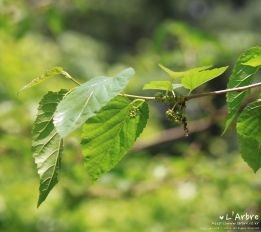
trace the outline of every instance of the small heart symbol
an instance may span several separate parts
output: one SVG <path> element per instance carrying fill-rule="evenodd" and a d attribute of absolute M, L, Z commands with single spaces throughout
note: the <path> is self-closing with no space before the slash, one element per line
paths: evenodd
<path fill-rule="evenodd" d="M 222 216 L 218 217 L 222 220 L 224 217 L 225 216 Z"/>

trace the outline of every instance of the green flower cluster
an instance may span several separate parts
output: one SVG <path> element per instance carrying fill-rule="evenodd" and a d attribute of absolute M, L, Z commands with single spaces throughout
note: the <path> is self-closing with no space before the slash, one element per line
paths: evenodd
<path fill-rule="evenodd" d="M 135 106 L 132 106 L 129 111 L 129 115 L 131 119 L 135 118 L 136 117 L 139 110 L 139 108 Z"/>
<path fill-rule="evenodd" d="M 164 101 L 162 100 L 165 98 L 165 94 L 162 92 L 157 92 L 155 95 L 155 101 L 158 102 Z"/>
<path fill-rule="evenodd" d="M 178 110 L 175 111 L 171 109 L 168 109 L 166 112 L 166 116 L 169 121 L 174 121 L 176 123 L 181 123 L 183 124 L 183 128 L 185 133 L 186 138 L 188 135 L 188 131 L 189 133 L 187 126 L 187 120 L 186 116 L 184 116 L 183 112 Z"/>
<path fill-rule="evenodd" d="M 166 112 L 166 116 L 169 121 L 173 121 L 177 123 L 183 122 L 182 121 L 183 117 L 183 113 L 182 112 L 177 110 L 178 111 L 173 111 L 172 109 L 168 109 Z"/>

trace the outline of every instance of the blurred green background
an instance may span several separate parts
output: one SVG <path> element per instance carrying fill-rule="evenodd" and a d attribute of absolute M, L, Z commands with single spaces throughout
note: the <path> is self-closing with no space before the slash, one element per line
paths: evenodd
<path fill-rule="evenodd" d="M 182 129 L 166 121 L 164 115 L 167 108 L 163 105 L 150 103 L 150 118 L 147 127 L 133 148 L 112 171 L 102 176 L 94 185 L 90 186 L 83 165 L 80 143 L 80 129 L 66 138 L 59 184 L 53 190 L 45 202 L 37 209 L 39 177 L 31 153 L 31 132 L 39 101 L 49 90 L 57 91 L 63 88 L 74 88 L 75 84 L 58 76 L 17 95 L 18 90 L 51 67 L 60 66 L 76 79 L 83 83 L 93 77 L 103 75 L 112 76 L 130 66 L 137 71 L 125 93 L 152 96 L 154 91 L 142 91 L 143 85 L 153 80 L 167 80 L 168 76 L 158 66 L 158 62 L 178 72 L 198 66 L 213 64 L 214 68 L 229 65 L 229 70 L 220 77 L 196 89 L 194 93 L 225 89 L 234 64 L 241 53 L 253 46 L 260 46 L 261 1 L 231 0 L 176 0 L 131 0 L 66 0 L 62 1 L 42 0 L 0 0 L 0 185 L 0 231 L 9 232 L 23 231 L 28 232 L 83 232 L 87 231 L 102 232 L 134 231 L 149 232 L 170 232 L 174 231 L 189 232 L 202 231 L 201 227 L 216 227 L 212 222 L 220 221 L 219 216 L 229 214 L 233 211 L 240 214 L 258 214 L 261 218 L 261 172 L 254 174 L 241 158 L 234 123 L 225 135 L 221 137 L 226 118 L 225 96 L 209 97 L 189 101 L 186 111 L 189 119 L 188 127 L 191 131 L 188 138 L 184 138 Z M 248 103 L 259 95 L 259 90 L 255 89 L 247 100 Z M 210 231 L 238 231 L 227 229 L 214 229 Z M 258 75 L 255 81 L 261 81 Z"/>

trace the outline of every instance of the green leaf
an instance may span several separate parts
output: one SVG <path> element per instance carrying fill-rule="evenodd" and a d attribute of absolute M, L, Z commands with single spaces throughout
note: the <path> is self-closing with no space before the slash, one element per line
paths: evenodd
<path fill-rule="evenodd" d="M 84 84 L 78 87 L 67 96 L 58 106 L 56 112 L 54 116 L 54 124 L 62 139 L 71 132 L 83 124 L 87 119 L 96 115 L 98 111 L 123 90 L 128 83 L 131 78 L 134 74 L 134 70 L 132 68 L 128 68 L 113 78 L 102 76 L 97 77 L 92 79 Z"/>
<path fill-rule="evenodd" d="M 240 152 L 244 160 L 252 169 L 255 173 L 261 166 L 261 141 L 259 141 L 253 138 L 249 138 L 241 136 L 239 136 L 240 148 Z"/>
<path fill-rule="evenodd" d="M 63 72 L 63 69 L 60 67 L 54 67 L 50 69 L 45 72 L 44 74 L 37 78 L 33 80 L 28 84 L 23 87 L 23 88 L 19 90 L 17 94 L 23 90 L 27 89 L 36 85 L 48 79 L 53 76 L 60 74 L 64 73 Z"/>
<path fill-rule="evenodd" d="M 138 136 L 140 135 L 146 125 L 148 117 L 148 105 L 144 101 L 140 107 L 136 117 L 131 119 L 129 115 L 129 111 L 132 105 L 138 106 L 140 104 L 139 100 L 133 103 L 125 97 L 117 96 L 99 111 L 97 115 L 87 120 L 83 127 L 81 145 L 82 143 L 82 150 L 84 157 L 84 164 L 90 179 L 91 183 L 93 183 L 104 173 L 112 169 L 122 158 L 133 145 Z"/>
<path fill-rule="evenodd" d="M 172 77 L 172 79 L 179 78 L 191 73 L 199 72 L 200 71 L 211 68 L 212 66 L 213 65 L 199 67 L 191 69 L 186 71 L 180 72 L 174 72 L 171 70 L 165 67 L 161 64 L 159 64 L 160 67 Z"/>
<path fill-rule="evenodd" d="M 190 91 L 190 92 L 197 87 L 218 76 L 222 74 L 228 67 L 227 65 L 226 67 L 211 69 L 213 70 L 207 70 L 199 72 L 194 73 L 186 74 L 181 80 L 183 87 L 189 89 Z"/>
<path fill-rule="evenodd" d="M 239 58 L 233 70 L 232 74 L 229 79 L 228 86 L 227 84 L 227 89 L 241 87 L 246 86 L 252 84 L 253 80 L 259 69 L 259 65 L 258 67 L 253 67 L 244 65 L 241 63 L 245 63 L 250 60 L 254 57 L 258 55 L 261 55 L 261 48 L 259 47 L 254 47 L 247 50 L 239 57 Z M 233 120 L 237 113 L 240 108 L 241 105 L 245 98 L 249 95 L 250 91 L 251 90 L 245 90 L 247 91 L 237 92 L 230 92 L 226 94 L 226 98 L 228 109 L 228 117 L 226 123 L 225 128 L 222 134 L 224 134 Z"/>
<path fill-rule="evenodd" d="M 257 140 L 261 140 L 261 102 L 257 101 L 248 104 L 240 115 L 237 122 L 237 133 L 244 137 L 251 137 Z"/>
<path fill-rule="evenodd" d="M 49 193 L 52 189 L 58 182 L 58 173 L 61 166 L 61 162 L 63 146 L 62 140 L 56 130 L 53 124 L 53 116 L 57 106 L 64 96 L 68 90 L 62 90 L 58 92 L 48 92 L 39 103 L 38 114 L 35 123 L 34 122 L 33 135 L 32 148 L 33 156 L 37 165 L 38 173 L 40 176 L 40 185 L 39 189 L 40 193 L 38 201 L 38 206 L 45 200 Z"/>
<path fill-rule="evenodd" d="M 172 90 L 172 85 L 170 81 L 151 81 L 150 83 L 145 85 L 143 88 L 143 90 L 150 89 L 168 90 Z"/>
<path fill-rule="evenodd" d="M 143 88 L 143 90 L 150 89 L 167 90 L 165 91 L 172 90 L 182 87 L 182 84 L 171 84 L 171 82 L 169 81 L 151 81 L 150 83 L 145 85 Z"/>
<path fill-rule="evenodd" d="M 240 148 L 240 152 L 243 158 L 253 170 L 255 173 L 261 166 L 261 148 L 260 150 L 261 142 L 261 102 L 257 101 L 258 102 L 253 102 L 248 104 L 240 115 L 237 122 L 237 133 L 239 134 Z"/>
<path fill-rule="evenodd" d="M 252 58 L 248 61 L 241 64 L 246 65 L 256 67 L 261 65 L 261 56 L 259 55 L 260 56 L 256 56 Z"/>

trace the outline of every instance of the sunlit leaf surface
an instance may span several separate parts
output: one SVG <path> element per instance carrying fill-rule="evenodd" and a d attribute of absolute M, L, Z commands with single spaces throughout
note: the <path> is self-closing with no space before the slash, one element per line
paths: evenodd
<path fill-rule="evenodd" d="M 204 71 L 187 74 L 181 79 L 183 87 L 189 89 L 190 91 L 190 92 L 197 87 L 205 83 L 210 80 L 214 79 L 216 77 L 220 76 L 228 67 L 227 65 L 226 67 L 211 69 L 213 70 L 204 70 Z"/>
<path fill-rule="evenodd" d="M 148 106 L 146 102 L 143 102 L 139 109 L 135 118 L 130 118 L 129 113 L 130 109 L 132 106 L 131 101 L 124 97 L 117 96 L 104 107 L 99 112 L 97 115 L 87 120 L 83 127 L 81 145 L 82 143 L 82 150 L 84 157 L 84 164 L 92 184 L 100 175 L 112 169 L 122 158 L 133 145 L 138 136 L 140 135 L 146 125 L 148 117 Z M 134 105 L 138 106 L 141 102 L 135 102 Z"/>
<path fill-rule="evenodd" d="M 188 74 L 198 72 L 203 70 L 208 69 L 212 67 L 212 65 L 199 67 L 184 71 L 180 72 L 175 72 L 165 67 L 161 64 L 158 65 L 173 78 L 173 79 L 182 77 Z"/>

